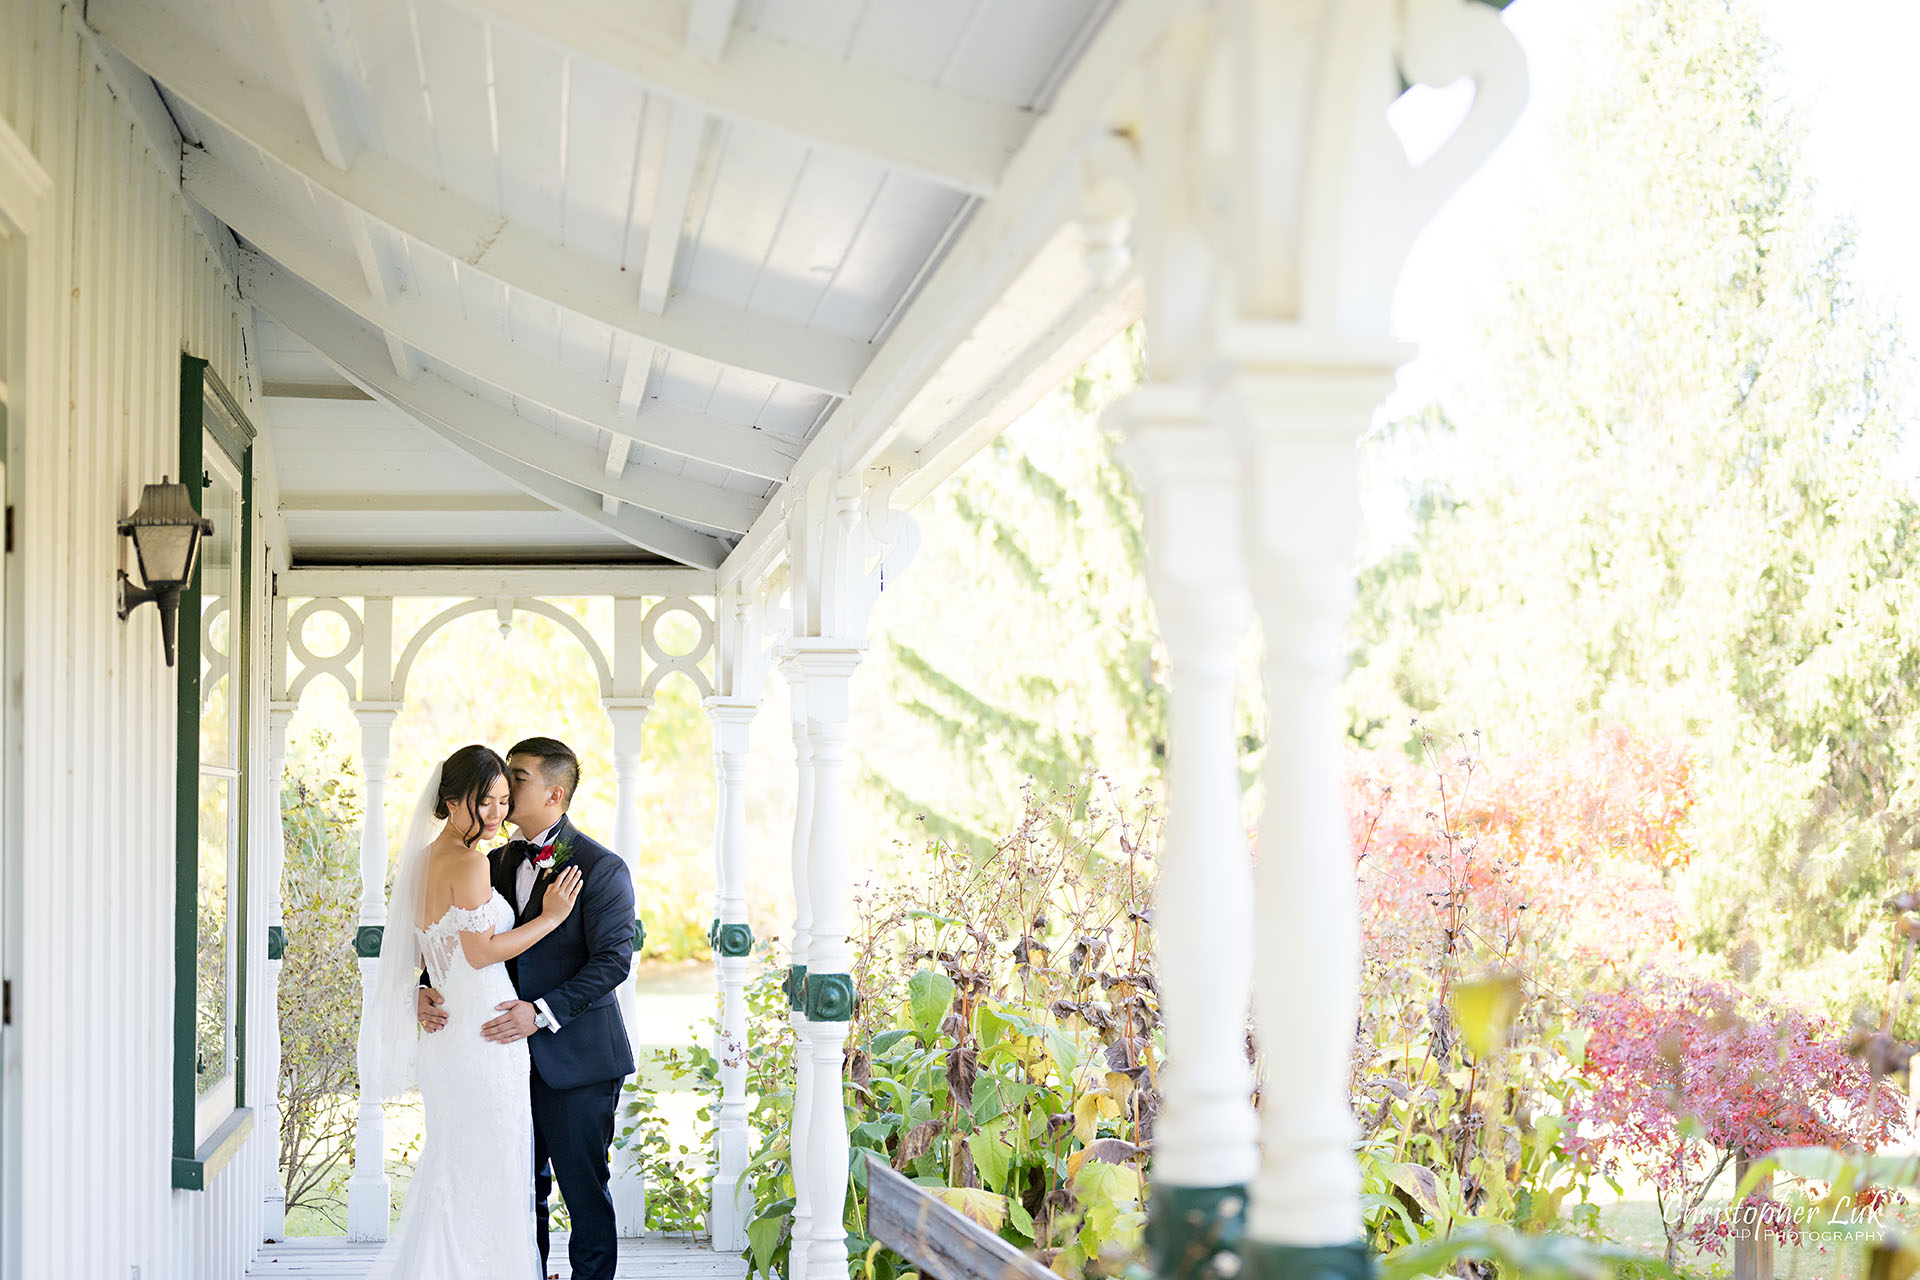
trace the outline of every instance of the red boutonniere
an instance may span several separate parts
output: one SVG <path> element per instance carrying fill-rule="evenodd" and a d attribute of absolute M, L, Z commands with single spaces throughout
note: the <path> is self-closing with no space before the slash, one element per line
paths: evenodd
<path fill-rule="evenodd" d="M 543 874 L 566 862 L 572 853 L 566 841 L 556 840 L 545 845 L 533 854 L 531 860 L 537 872 Z"/>

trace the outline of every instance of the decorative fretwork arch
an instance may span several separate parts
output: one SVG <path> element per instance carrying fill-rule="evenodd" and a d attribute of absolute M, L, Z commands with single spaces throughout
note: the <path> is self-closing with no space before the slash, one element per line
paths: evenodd
<path fill-rule="evenodd" d="M 532 598 L 516 598 L 505 608 L 500 601 L 481 599 L 468 600 L 445 609 L 431 618 L 414 633 L 395 666 L 391 686 L 391 695 L 395 701 L 404 701 L 405 690 L 413 665 L 428 642 L 449 624 L 461 618 L 489 611 L 502 616 L 503 622 L 517 612 L 530 613 L 553 621 L 574 636 L 593 664 L 601 698 L 613 696 L 613 670 L 604 649 L 579 619 L 546 601 Z"/>

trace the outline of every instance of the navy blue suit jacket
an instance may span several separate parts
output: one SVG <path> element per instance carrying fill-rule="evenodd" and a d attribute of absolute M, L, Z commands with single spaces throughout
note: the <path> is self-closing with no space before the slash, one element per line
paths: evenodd
<path fill-rule="evenodd" d="M 558 1030 L 536 1030 L 528 1041 L 534 1068 L 549 1088 L 564 1089 L 624 1078 L 635 1070 L 635 1061 L 615 992 L 631 970 L 636 914 L 631 876 L 623 860 L 563 817 L 552 838 L 570 853 L 566 862 L 539 877 L 517 924 L 538 916 L 551 877 L 567 865 L 578 866 L 584 878 L 580 897 L 563 923 L 506 964 L 518 995 L 528 1001 L 544 999 L 560 1025 Z M 492 881 L 511 905 L 516 900 L 516 871 L 498 851 L 491 855 Z"/>

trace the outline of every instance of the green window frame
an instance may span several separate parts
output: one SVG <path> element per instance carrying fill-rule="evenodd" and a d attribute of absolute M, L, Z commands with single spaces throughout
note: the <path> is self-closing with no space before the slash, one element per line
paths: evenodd
<path fill-rule="evenodd" d="M 216 521 L 180 599 L 177 680 L 175 1052 L 172 1186 L 200 1191 L 245 1143 L 255 1116 L 246 1105 L 247 907 L 247 819 L 250 812 L 251 683 L 253 603 L 253 428 L 241 406 L 203 358 L 182 356 L 180 410 L 180 474 L 192 492 L 196 509 Z M 226 588 L 226 604 L 206 613 L 208 589 Z M 225 654 L 214 640 L 224 632 Z"/>

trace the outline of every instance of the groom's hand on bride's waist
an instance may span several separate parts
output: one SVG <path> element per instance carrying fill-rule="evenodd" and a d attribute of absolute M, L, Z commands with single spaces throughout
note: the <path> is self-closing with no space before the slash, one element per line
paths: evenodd
<path fill-rule="evenodd" d="M 512 1001 L 499 1004 L 495 1008 L 503 1012 L 483 1025 L 482 1031 L 484 1039 L 496 1043 L 509 1043 L 527 1039 L 536 1030 L 535 1005 L 526 1001 Z"/>
<path fill-rule="evenodd" d="M 417 989 L 416 1002 L 416 1015 L 423 1030 L 429 1033 L 437 1031 L 445 1025 L 447 1016 L 441 1008 L 443 997 L 436 989 L 429 987 L 421 987 Z"/>

